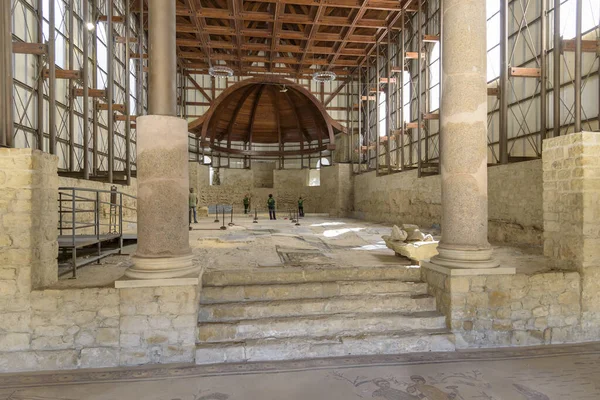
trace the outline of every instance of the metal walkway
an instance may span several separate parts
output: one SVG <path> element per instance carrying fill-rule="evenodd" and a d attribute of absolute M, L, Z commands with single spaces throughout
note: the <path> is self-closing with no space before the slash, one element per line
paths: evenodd
<path fill-rule="evenodd" d="M 137 224 L 137 220 L 126 220 L 123 214 L 136 212 L 136 197 L 118 191 L 115 185 L 111 190 L 103 190 L 69 187 L 60 187 L 58 195 L 59 211 L 59 232 L 58 241 L 59 251 L 63 253 L 71 253 L 71 268 L 72 278 L 77 278 L 77 269 L 85 265 L 96 262 L 109 255 L 122 253 L 124 240 L 135 240 L 138 236 L 134 233 L 125 233 L 125 230 L 130 231 L 125 225 L 132 227 Z M 95 248 L 95 255 L 90 257 L 78 258 L 78 250 L 85 248 Z M 115 242 L 119 245 L 115 248 L 107 248 L 107 244 Z"/>

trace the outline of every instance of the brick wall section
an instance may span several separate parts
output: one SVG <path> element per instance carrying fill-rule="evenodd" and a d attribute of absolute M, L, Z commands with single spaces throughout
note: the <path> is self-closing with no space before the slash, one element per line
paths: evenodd
<path fill-rule="evenodd" d="M 457 336 L 458 347 L 494 347 L 565 343 L 586 340 L 585 330 L 581 329 L 580 276 L 578 272 L 550 272 L 531 275 L 519 274 L 515 275 L 451 276 L 427 269 L 422 269 L 423 279 L 429 283 L 429 293 L 435 296 L 439 309 L 446 315 L 448 325 Z"/>
<path fill-rule="evenodd" d="M 542 245 L 542 168 L 540 160 L 497 166 L 488 169 L 489 237 L 490 241 L 537 245 Z M 417 171 L 407 171 L 401 173 L 377 177 L 375 171 L 354 176 L 354 217 L 367 220 L 391 224 L 412 223 L 425 227 L 441 222 L 441 183 L 440 176 L 433 176 L 418 178 Z"/>

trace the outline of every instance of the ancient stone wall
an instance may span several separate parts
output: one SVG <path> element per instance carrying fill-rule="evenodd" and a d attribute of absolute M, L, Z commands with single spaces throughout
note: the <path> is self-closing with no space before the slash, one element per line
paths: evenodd
<path fill-rule="evenodd" d="M 276 200 L 276 206 L 280 213 L 286 213 L 290 210 L 296 210 L 298 197 L 302 196 L 305 200 L 304 207 L 306 213 L 330 213 L 330 206 L 336 193 L 330 192 L 327 179 L 321 179 L 321 186 L 307 186 L 307 169 L 289 170 L 269 170 L 273 177 L 273 187 L 260 187 L 264 179 L 262 175 L 264 171 L 260 172 L 254 169 L 256 165 L 261 165 L 266 163 L 254 163 L 252 169 L 221 169 L 222 177 L 222 185 L 208 185 L 209 167 L 190 162 L 190 186 L 196 189 L 199 199 L 199 206 L 212 206 L 216 204 L 229 205 L 234 204 L 234 210 L 243 210 L 242 200 L 247 192 L 251 197 L 251 209 L 257 208 L 259 212 L 264 213 L 267 208 L 266 204 L 269 193 L 273 195 Z M 328 169 L 323 167 L 322 172 Z M 332 184 L 337 187 L 337 182 Z"/>
<path fill-rule="evenodd" d="M 95 288 L 50 290 L 33 290 L 18 307 L 14 306 L 10 314 L 0 314 L 0 371 L 91 368 L 175 362 L 194 362 L 195 340 L 197 328 L 198 299 L 196 286 L 171 286 L 173 287 L 116 289 L 112 288 Z M 13 332 L 2 332 L 10 328 Z"/>
<path fill-rule="evenodd" d="M 592 334 L 592 338 L 598 339 L 597 332 L 600 326 L 600 132 L 583 132 L 544 140 L 543 153 L 544 219 L 544 254 L 556 260 L 556 267 L 568 270 L 577 270 L 581 275 L 582 293 L 581 297 L 582 321 L 586 333 Z"/>
<path fill-rule="evenodd" d="M 541 245 L 543 221 L 542 214 L 542 177 L 541 160 L 497 166 L 488 169 L 489 239 L 495 241 L 536 245 Z M 392 224 L 411 223 L 426 227 L 441 223 L 441 176 L 433 176 L 418 178 L 416 170 L 378 177 L 374 171 L 354 176 L 354 210 L 351 216 L 367 220 Z"/>
<path fill-rule="evenodd" d="M 422 272 L 423 278 L 429 285 L 429 292 L 436 297 L 439 310 L 446 315 L 448 325 L 457 336 L 457 346 L 462 347 L 494 347 L 565 343 L 586 340 L 586 330 L 582 325 L 580 275 L 576 272 L 547 272 L 530 275 L 520 274 L 510 275 L 451 276 L 423 267 Z"/>

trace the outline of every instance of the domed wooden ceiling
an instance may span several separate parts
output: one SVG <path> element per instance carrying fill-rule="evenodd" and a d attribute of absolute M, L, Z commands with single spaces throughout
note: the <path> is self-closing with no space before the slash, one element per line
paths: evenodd
<path fill-rule="evenodd" d="M 200 121 L 190 124 L 190 131 L 201 135 L 202 141 L 215 151 L 247 155 L 276 156 L 291 154 L 306 154 L 333 149 L 335 133 L 342 131 L 343 127 L 329 116 L 320 102 L 309 92 L 301 86 L 281 78 L 271 77 L 269 78 L 255 78 L 242 81 L 226 90 L 214 101 L 209 110 Z M 279 151 L 269 151 L 245 150 L 239 148 L 241 143 L 248 145 L 255 144 L 270 144 L 279 145 Z M 294 144 L 298 149 L 285 151 L 285 145 Z"/>

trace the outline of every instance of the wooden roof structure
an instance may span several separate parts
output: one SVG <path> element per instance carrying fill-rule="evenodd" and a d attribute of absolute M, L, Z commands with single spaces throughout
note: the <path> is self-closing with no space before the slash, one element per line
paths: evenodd
<path fill-rule="evenodd" d="M 417 0 L 233 0 L 177 0 L 177 49 L 180 67 L 191 73 L 207 73 L 210 66 L 226 65 L 239 75 L 268 74 L 281 74 L 297 77 L 308 77 L 316 70 L 330 70 L 339 75 L 348 75 L 372 53 L 376 43 L 384 39 L 391 30 L 398 28 L 400 14 L 404 11 L 416 11 Z"/>
<path fill-rule="evenodd" d="M 228 88 L 216 99 L 207 113 L 200 119 L 190 124 L 190 131 L 201 137 L 202 142 L 213 150 L 225 153 L 267 156 L 295 155 L 312 153 L 332 149 L 335 134 L 345 129 L 330 117 L 321 103 L 307 90 L 302 86 L 284 78 L 266 76 L 246 79 Z M 239 149 L 239 143 L 248 144 L 272 144 L 277 145 L 278 150 L 259 152 Z M 294 144 L 295 150 L 285 150 L 285 144 Z"/>

